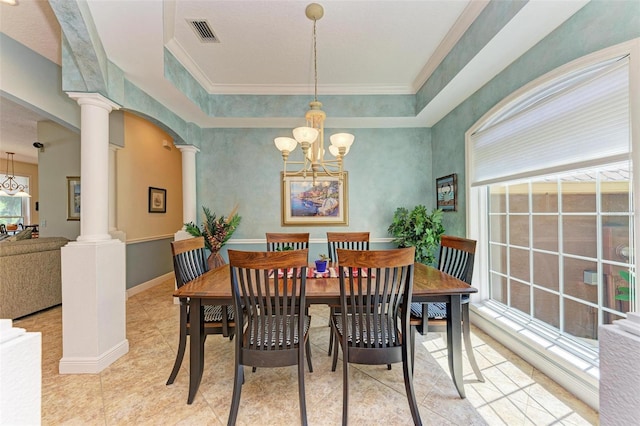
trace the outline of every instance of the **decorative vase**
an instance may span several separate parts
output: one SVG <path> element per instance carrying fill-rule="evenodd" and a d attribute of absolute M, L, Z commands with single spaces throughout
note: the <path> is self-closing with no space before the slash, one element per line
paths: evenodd
<path fill-rule="evenodd" d="M 226 264 L 224 258 L 220 255 L 219 251 L 214 253 L 212 252 L 207 259 L 207 262 L 210 270 L 213 269 L 217 268 Z"/>
<path fill-rule="evenodd" d="M 326 260 L 317 260 L 315 261 L 316 267 L 316 271 L 319 272 L 326 272 L 327 262 Z"/>

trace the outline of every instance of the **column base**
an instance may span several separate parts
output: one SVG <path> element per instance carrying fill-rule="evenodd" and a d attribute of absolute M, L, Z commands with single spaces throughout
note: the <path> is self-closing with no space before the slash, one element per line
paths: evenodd
<path fill-rule="evenodd" d="M 60 374 L 75 374 L 79 373 L 96 374 L 128 352 L 128 342 L 126 338 L 126 245 L 118 240 L 111 239 L 104 241 L 83 241 L 71 242 L 61 249 L 62 265 L 62 297 L 63 355 L 59 365 Z"/>
<path fill-rule="evenodd" d="M 98 374 L 122 356 L 128 353 L 129 349 L 128 340 L 125 340 L 117 345 L 107 352 L 102 354 L 98 357 L 63 357 L 59 363 L 59 374 Z"/>

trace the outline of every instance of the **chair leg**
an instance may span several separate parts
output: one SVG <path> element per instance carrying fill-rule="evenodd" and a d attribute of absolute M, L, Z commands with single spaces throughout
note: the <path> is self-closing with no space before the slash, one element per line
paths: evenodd
<path fill-rule="evenodd" d="M 419 411 L 417 402 L 415 398 L 414 388 L 412 378 L 413 380 L 413 361 L 409 362 L 409 355 L 407 350 L 403 348 L 403 372 L 405 384 L 405 388 L 410 409 L 412 415 L 413 421 L 415 426 L 421 426 L 422 424 Z M 412 328 L 411 334 L 414 335 L 414 326 Z M 411 354 L 412 359 L 414 354 Z"/>
<path fill-rule="evenodd" d="M 333 316 L 333 308 L 330 308 L 330 317 L 329 321 L 330 333 L 330 338 L 328 352 L 328 356 L 331 356 L 334 342 L 334 336 L 332 322 L 331 320 Z"/>
<path fill-rule="evenodd" d="M 174 383 L 176 377 L 179 371 L 184 357 L 186 346 L 186 338 L 187 318 L 186 308 L 183 306 L 181 306 L 180 321 L 180 331 L 179 344 L 173 368 L 169 378 L 166 383 L 166 385 L 170 385 Z"/>
<path fill-rule="evenodd" d="M 349 391 L 348 378 L 349 373 L 348 368 L 348 349 L 346 349 L 346 337 L 345 337 L 342 345 L 343 351 L 343 404 L 342 425 L 345 426 L 348 424 L 348 389 Z M 336 337 L 337 340 L 337 334 Z"/>
<path fill-rule="evenodd" d="M 413 374 L 415 367 L 415 342 L 416 326 L 412 326 L 410 329 L 411 354 L 411 364 L 412 368 L 411 373 Z"/>
<path fill-rule="evenodd" d="M 311 357 L 311 348 L 309 339 L 307 338 L 305 345 L 306 355 L 309 372 L 313 373 L 313 369 Z"/>
<path fill-rule="evenodd" d="M 335 372 L 337 365 L 338 356 L 338 352 L 339 346 L 341 346 L 337 332 L 334 326 L 332 326 L 332 333 L 335 333 L 334 337 L 335 339 L 335 345 L 333 349 L 333 356 L 331 372 Z M 343 357 L 344 355 L 344 350 L 343 352 Z"/>
<path fill-rule="evenodd" d="M 301 424 L 306 426 L 307 424 L 306 401 L 305 396 L 304 373 L 304 351 L 299 346 L 298 350 L 299 354 L 298 363 L 298 373 L 299 395 L 300 416 L 301 420 Z M 312 372 L 310 360 L 308 358 L 309 367 Z M 308 338 L 307 341 L 307 346 L 309 349 L 308 342 Z M 310 356 L 310 350 L 308 354 Z"/>
<path fill-rule="evenodd" d="M 476 376 L 479 382 L 483 382 L 485 381 L 475 358 L 474 352 L 471 341 L 470 332 L 470 322 L 469 303 L 462 304 L 462 318 L 463 322 L 462 327 L 463 333 L 463 337 L 465 348 L 469 361 Z"/>
<path fill-rule="evenodd" d="M 228 422 L 228 426 L 235 425 L 239 408 L 239 405 L 242 385 L 244 381 L 244 371 L 242 365 L 236 363 L 235 373 L 234 378 L 234 385 L 233 389 L 232 400 Z"/>

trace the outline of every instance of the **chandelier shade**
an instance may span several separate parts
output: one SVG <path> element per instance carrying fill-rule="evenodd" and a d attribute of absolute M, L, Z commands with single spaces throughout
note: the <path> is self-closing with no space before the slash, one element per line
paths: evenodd
<path fill-rule="evenodd" d="M 19 183 L 16 179 L 14 169 L 14 152 L 6 152 L 6 171 L 4 179 L 0 183 L 0 196 L 28 197 L 32 197 L 25 191 L 27 186 Z"/>
<path fill-rule="evenodd" d="M 324 142 L 324 123 L 326 115 L 322 108 L 322 103 L 317 100 L 317 68 L 316 27 L 317 21 L 325 14 L 322 6 L 316 3 L 308 4 L 305 12 L 307 17 L 313 21 L 314 92 L 314 100 L 309 104 L 310 108 L 305 115 L 306 125 L 292 129 L 293 138 L 287 137 L 280 137 L 273 139 L 277 149 L 281 151 L 284 164 L 283 176 L 301 176 L 306 179 L 310 175 L 315 183 L 319 173 L 323 173 L 329 176 L 336 177 L 342 182 L 344 176 L 343 165 L 343 158 L 349 151 L 355 139 L 354 135 L 347 133 L 337 133 L 330 137 L 331 144 L 327 150 L 336 158 L 329 160 L 324 158 L 325 151 Z M 302 151 L 302 161 L 288 161 L 289 155 L 300 144 Z M 288 166 L 292 166 L 294 170 L 289 170 Z"/>

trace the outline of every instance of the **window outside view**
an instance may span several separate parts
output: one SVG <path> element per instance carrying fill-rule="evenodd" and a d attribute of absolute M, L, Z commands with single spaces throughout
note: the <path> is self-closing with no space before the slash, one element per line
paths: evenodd
<path fill-rule="evenodd" d="M 24 223 L 24 219 L 26 211 L 24 209 L 28 208 L 28 202 L 24 202 L 22 197 L 0 196 L 0 223 L 13 224 Z M 21 185 L 28 186 L 29 180 L 27 177 L 15 176 L 16 182 Z"/>
<path fill-rule="evenodd" d="M 504 305 L 540 325 L 551 327 L 566 337 L 575 338 L 596 349 L 598 337 L 598 326 L 624 318 L 624 313 L 629 311 L 630 289 L 629 281 L 634 279 L 634 271 L 628 259 L 633 250 L 631 240 L 633 219 L 630 207 L 630 166 L 627 162 L 508 183 L 489 185 L 489 213 L 490 299 Z"/>

